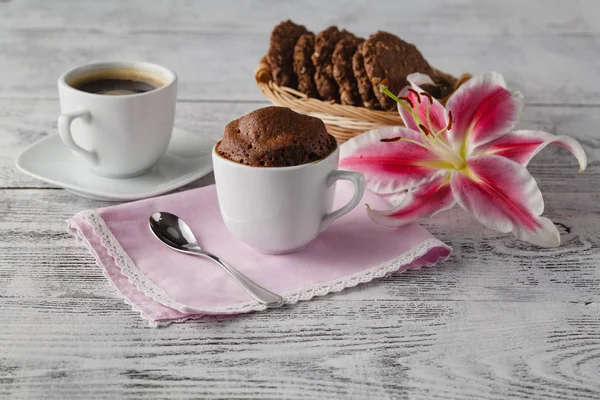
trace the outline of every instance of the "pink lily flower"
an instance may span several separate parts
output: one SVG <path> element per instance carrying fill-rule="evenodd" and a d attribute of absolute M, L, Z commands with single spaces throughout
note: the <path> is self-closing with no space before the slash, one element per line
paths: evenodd
<path fill-rule="evenodd" d="M 507 90 L 504 79 L 500 74 L 492 72 L 472 78 L 460 87 L 449 99 L 445 107 L 419 87 L 434 84 L 427 75 L 416 73 L 408 77 L 409 85 L 403 89 L 397 97 L 382 85 L 381 90 L 396 101 L 405 126 L 388 127 L 366 132 L 349 141 L 342 149 L 342 167 L 364 173 L 369 190 L 389 198 L 395 208 L 383 211 L 373 210 L 367 206 L 370 217 L 377 223 L 388 226 L 403 226 L 431 217 L 458 204 L 484 226 L 505 233 L 511 232 L 519 239 L 544 247 L 557 247 L 560 243 L 560 234 L 550 219 L 540 216 L 544 210 L 543 198 L 536 182 L 526 168 L 530 160 L 547 145 L 554 144 L 569 150 L 578 160 L 581 172 L 587 167 L 587 160 L 584 150 L 578 142 L 571 138 L 533 130 L 513 130 L 524 109 L 524 100 L 520 93 Z"/>

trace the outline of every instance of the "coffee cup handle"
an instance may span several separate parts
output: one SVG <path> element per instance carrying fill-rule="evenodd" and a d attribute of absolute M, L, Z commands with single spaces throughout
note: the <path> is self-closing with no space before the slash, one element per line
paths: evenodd
<path fill-rule="evenodd" d="M 71 150 L 84 156 L 91 164 L 95 165 L 99 162 L 97 153 L 94 151 L 90 151 L 83 148 L 76 144 L 72 137 L 71 126 L 72 122 L 78 118 L 82 118 L 83 122 L 89 123 L 91 119 L 91 113 L 87 110 L 83 109 L 79 109 L 74 111 L 62 113 L 58 119 L 58 129 L 61 140 Z"/>
<path fill-rule="evenodd" d="M 348 171 L 334 170 L 328 175 L 326 183 L 329 187 L 339 180 L 348 180 L 354 185 L 355 189 L 354 194 L 350 201 L 344 206 L 335 211 L 327 214 L 322 218 L 320 226 L 320 232 L 324 231 L 332 222 L 354 209 L 359 203 L 364 195 L 365 187 L 365 178 L 361 173 Z"/>

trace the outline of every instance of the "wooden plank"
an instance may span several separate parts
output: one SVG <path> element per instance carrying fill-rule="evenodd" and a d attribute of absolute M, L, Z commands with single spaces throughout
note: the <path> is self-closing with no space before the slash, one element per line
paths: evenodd
<path fill-rule="evenodd" d="M 549 147 L 536 157 L 530 166 L 530 170 L 537 180 L 543 192 L 579 191 L 583 186 L 587 192 L 600 192 L 600 186 L 591 184 L 600 180 L 600 138 L 595 127 L 600 126 L 600 115 L 597 108 L 547 107 L 531 107 L 526 110 L 523 122 L 518 127 L 544 130 L 557 134 L 570 135 L 580 140 L 586 151 L 591 165 L 585 173 L 577 174 L 576 160 L 565 150 L 555 147 Z M 26 176 L 15 169 L 14 159 L 26 146 L 47 135 L 56 133 L 56 120 L 59 110 L 57 102 L 53 100 L 40 100 L 22 99 L 14 100 L 0 99 L 0 188 L 40 187 L 49 187 L 49 185 Z M 176 125 L 183 130 L 217 138 L 221 137 L 223 128 L 227 122 L 268 103 L 194 103 L 180 102 L 177 107 Z"/>
<path fill-rule="evenodd" d="M 594 80 L 600 63 L 593 55 L 600 30 L 600 8 L 595 0 L 568 2 L 560 0 L 465 0 L 414 2 L 276 2 L 104 0 L 91 1 L 0 0 L 0 205 L 0 398 L 21 399 L 205 398 L 484 399 L 596 399 L 600 397 L 600 291 L 600 185 L 600 138 L 595 129 L 599 125 L 600 81 Z M 453 256 L 442 266 L 392 277 L 306 303 L 246 316 L 216 318 L 153 330 L 115 295 L 89 254 L 66 233 L 64 220 L 78 211 L 109 204 L 77 198 L 19 174 L 13 167 L 13 157 L 27 145 L 56 131 L 56 78 L 64 69 L 95 59 L 147 59 L 175 68 L 181 80 L 177 125 L 184 130 L 219 137 L 225 122 L 265 104 L 251 77 L 255 64 L 266 49 L 273 24 L 290 17 L 316 31 L 334 23 L 363 35 L 384 28 L 416 43 L 434 66 L 452 73 L 500 70 L 512 86 L 522 91 L 530 105 L 522 126 L 575 136 L 583 143 L 591 163 L 587 172 L 577 175 L 574 160 L 562 149 L 547 149 L 532 162 L 531 169 L 545 195 L 547 215 L 559 225 L 564 245 L 557 249 L 540 249 L 481 228 L 457 208 L 426 223 L 431 232 L 454 247 Z M 210 175 L 188 187 L 211 183 Z"/>
<path fill-rule="evenodd" d="M 0 216 L 0 299 L 0 396 L 10 398 L 140 398 L 304 398 L 308 397 L 362 399 L 401 398 L 492 399 L 496 398 L 571 399 L 593 399 L 600 395 L 597 374 L 600 358 L 598 276 L 599 194 L 554 193 L 547 197 L 548 214 L 561 224 L 565 245 L 558 249 L 541 250 L 486 232 L 482 237 L 476 225 L 458 211 L 440 216 L 429 225 L 433 232 L 455 247 L 454 256 L 442 267 L 413 272 L 291 307 L 246 316 L 218 318 L 155 330 L 149 327 L 114 294 L 90 256 L 65 233 L 63 220 L 78 210 L 105 204 L 73 197 L 62 191 L 28 190 L 2 190 L 3 206 Z"/>
<path fill-rule="evenodd" d="M 76 302 L 62 298 L 21 303 L 14 299 L 2 299 L 9 310 L 18 309 L 16 314 L 8 314 L 4 306 L 0 313 L 11 319 L 0 325 L 2 356 L 0 360 L 0 395 L 6 398 L 83 398 L 90 399 L 129 398 L 296 399 L 315 398 L 372 399 L 412 398 L 417 399 L 597 399 L 600 393 L 597 376 L 600 359 L 600 323 L 597 306 L 564 303 L 399 301 L 395 302 L 357 301 L 335 304 L 327 300 L 319 300 L 269 312 L 232 318 L 218 318 L 159 329 L 150 328 L 135 318 L 125 305 L 90 296 Z"/>
<path fill-rule="evenodd" d="M 91 257 L 64 232 L 63 220 L 76 210 L 104 204 L 72 197 L 61 191 L 5 190 L 4 211 L 0 215 L 0 227 L 4 233 L 0 246 L 0 296 L 3 305 L 0 309 L 0 394 L 8 398 L 33 397 L 137 398 L 147 396 L 163 398 L 357 398 L 533 398 L 594 399 L 600 394 L 596 373 L 600 359 L 598 277 L 599 195 L 551 194 L 547 212 L 564 225 L 565 246 L 552 250 L 535 250 L 506 236 L 479 235 L 476 226 L 458 212 L 437 218 L 431 228 L 456 248 L 453 258 L 443 266 L 396 277 L 284 309 L 238 317 L 218 318 L 158 330 L 152 329 L 117 299 Z"/>
<path fill-rule="evenodd" d="M 284 15 L 294 15 L 284 7 L 275 12 L 271 7 L 253 5 L 247 16 L 236 23 L 223 23 L 218 30 L 213 30 L 214 22 L 203 27 L 202 21 L 211 18 L 206 6 L 181 3 L 180 7 L 153 6 L 155 25 L 139 29 L 131 28 L 132 13 L 126 13 L 107 23 L 115 13 L 101 6 L 97 20 L 96 4 L 86 3 L 71 10 L 70 5 L 56 6 L 52 3 L 43 7 L 49 13 L 47 17 L 28 14 L 12 23 L 0 24 L 0 46 L 3 50 L 0 66 L 3 76 L 0 86 L 0 97 L 56 98 L 56 80 L 61 73 L 74 66 L 95 60 L 118 59 L 154 61 L 172 68 L 180 75 L 180 99 L 263 100 L 253 78 L 254 68 L 267 49 L 270 30 Z M 594 10 L 589 2 L 580 7 L 562 14 L 554 9 L 555 23 L 564 29 L 553 29 L 551 21 L 531 29 L 527 35 L 514 35 L 512 31 L 526 30 L 535 13 L 545 6 L 532 5 L 523 19 L 507 18 L 505 25 L 501 24 L 487 33 L 467 34 L 460 29 L 470 24 L 461 20 L 459 8 L 422 6 L 420 13 L 430 15 L 431 20 L 414 22 L 404 27 L 385 15 L 412 15 L 401 11 L 392 14 L 384 7 L 343 6 L 349 14 L 350 22 L 326 19 L 308 25 L 317 31 L 336 21 L 364 36 L 379 28 L 386 28 L 416 43 L 433 66 L 453 74 L 466 72 L 479 73 L 496 69 L 506 76 L 510 85 L 523 91 L 530 102 L 549 104 L 600 104 L 600 81 L 592 79 L 600 65 L 598 58 L 583 57 L 595 47 L 599 21 L 594 12 L 586 13 L 587 8 Z M 477 14 L 483 9 L 471 1 L 470 20 L 480 19 L 475 25 L 479 31 L 490 21 L 487 14 L 494 12 L 497 6 L 487 9 L 485 17 Z M 298 7 L 301 21 L 313 21 L 314 9 Z M 252 20 L 252 15 L 261 15 L 260 25 L 247 27 L 241 21 Z M 179 17 L 191 10 L 191 17 L 181 26 Z M 453 20 L 451 31 L 439 28 Z M 193 15 L 205 14 L 195 26 Z M 362 21 L 365 9 L 371 10 L 366 15 L 367 24 Z M 76 21 L 72 28 L 68 21 L 61 25 L 63 19 Z M 11 7 L 19 2 L 11 2 L 1 7 Z M 217 13 L 215 22 L 226 17 Z M 139 11 L 139 20 L 144 20 L 144 12 Z M 227 13 L 230 9 L 223 7 L 220 12 Z M 120 29 L 111 29 L 110 25 L 118 25 Z M 419 24 L 424 24 L 420 29 L 412 30 Z M 231 24 L 239 29 L 227 29 Z M 14 14 L 20 14 L 17 5 Z M 37 24 L 40 19 L 48 22 Z M 400 2 L 394 7 L 403 7 Z M 388 21 L 383 27 L 381 21 Z"/>
<path fill-rule="evenodd" d="M 519 0 L 433 0 L 409 3 L 388 1 L 370 4 L 333 0 L 324 3 L 318 0 L 305 0 L 300 4 L 272 1 L 272 2 L 223 0 L 216 4 L 210 0 L 174 0 L 167 3 L 155 0 L 106 0 L 99 2 L 92 0 L 77 0 L 63 1 L 50 4 L 43 0 L 3 1 L 0 25 L 3 29 L 46 29 L 95 30 L 111 32 L 137 32 L 141 31 L 176 32 L 202 31 L 207 32 L 246 32 L 263 33 L 270 30 L 278 21 L 290 18 L 317 30 L 328 24 L 337 24 L 356 31 L 373 32 L 379 29 L 390 30 L 401 28 L 407 33 L 457 35 L 461 36 L 490 34 L 522 36 L 535 35 L 592 35 L 600 33 L 600 13 L 595 0 L 580 0 L 570 4 L 560 0 L 530 0 L 526 2 Z"/>
<path fill-rule="evenodd" d="M 388 278 L 379 283 L 368 285 L 328 298 L 332 303 L 362 300 L 385 302 L 403 300 L 427 301 L 431 300 L 470 301 L 551 301 L 600 302 L 598 266 L 600 259 L 597 249 L 600 245 L 600 193 L 549 193 L 546 197 L 546 215 L 559 225 L 564 245 L 555 249 L 540 249 L 526 243 L 516 241 L 511 235 L 504 235 L 483 229 L 460 209 L 441 214 L 425 225 L 432 233 L 455 249 L 450 260 L 438 267 Z M 3 207 L 0 211 L 0 228 L 4 234 L 0 238 L 0 295 L 24 302 L 36 301 L 42 293 L 45 300 L 67 297 L 76 300 L 81 293 L 94 293 L 98 285 L 108 288 L 100 272 L 85 249 L 67 234 L 64 221 L 77 212 L 110 204 L 75 197 L 63 191 L 27 190 L 2 190 Z"/>

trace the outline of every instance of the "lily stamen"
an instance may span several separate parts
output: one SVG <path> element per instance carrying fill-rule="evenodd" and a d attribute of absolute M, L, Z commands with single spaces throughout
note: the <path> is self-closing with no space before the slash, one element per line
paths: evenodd
<path fill-rule="evenodd" d="M 452 164 L 455 169 L 459 170 L 463 168 L 466 163 L 464 159 L 457 154 L 453 149 L 440 140 L 437 140 L 433 137 L 425 137 L 424 141 L 425 140 L 429 149 L 438 155 Z"/>
<path fill-rule="evenodd" d="M 427 105 L 426 113 L 426 117 L 427 121 L 429 127 L 432 127 L 430 116 L 430 109 L 432 105 L 431 103 Z"/>
<path fill-rule="evenodd" d="M 392 99 L 409 112 L 414 119 L 416 123 L 422 125 L 422 122 L 417 113 L 413 109 L 414 106 L 411 100 L 406 97 L 399 98 L 390 91 L 387 86 L 382 84 L 379 87 L 380 92 L 385 94 Z M 420 131 L 422 135 L 425 134 L 423 131 Z"/>
<path fill-rule="evenodd" d="M 444 143 L 449 147 L 450 147 L 449 142 L 442 136 L 441 136 L 443 132 L 449 131 L 452 127 L 453 119 L 452 112 L 448 110 L 448 118 L 449 120 L 447 126 L 439 130 L 439 131 L 434 134 L 434 138 L 438 139 Z"/>
<path fill-rule="evenodd" d="M 428 98 L 430 105 L 434 104 L 433 103 L 433 99 L 431 94 L 427 92 L 422 92 L 419 94 L 423 95 Z"/>
<path fill-rule="evenodd" d="M 380 85 L 380 91 L 394 100 L 409 112 L 413 117 L 421 135 L 422 146 L 440 155 L 448 160 L 452 164 L 454 168 L 459 170 L 463 168 L 465 164 L 465 160 L 455 153 L 449 144 L 439 135 L 447 129 L 447 126 L 434 134 L 425 126 L 414 109 L 414 103 L 407 97 L 398 97 L 391 93 L 386 85 Z M 430 109 L 433 104 L 433 99 L 429 93 L 423 92 L 430 102 L 427 106 L 426 117 L 428 126 L 432 126 L 430 118 Z M 407 90 L 411 91 L 413 89 L 409 88 Z M 407 139 L 398 139 L 402 141 Z M 389 140 L 380 140 L 386 142 Z M 448 123 L 451 125 L 451 121 Z"/>
<path fill-rule="evenodd" d="M 340 166 L 362 172 L 371 191 L 392 198 L 393 208 L 385 210 L 374 210 L 367 206 L 367 212 L 374 221 L 385 226 L 405 226 L 433 216 L 458 204 L 484 226 L 503 232 L 512 232 L 519 239 L 544 247 L 554 247 L 560 245 L 560 233 L 551 220 L 542 216 L 543 206 L 542 194 L 526 167 L 532 158 L 547 145 L 555 144 L 568 150 L 578 159 L 581 171 L 587 167 L 587 159 L 581 145 L 572 138 L 534 130 L 512 130 L 524 107 L 523 96 L 506 88 L 504 79 L 499 73 L 493 72 L 471 78 L 468 84 L 460 86 L 450 97 L 446 106 L 418 86 L 431 83 L 431 79 L 423 74 L 411 74 L 407 79 L 408 85 L 398 92 L 401 99 L 382 86 L 380 90 L 399 104 L 398 110 L 404 126 L 384 127 L 367 132 L 347 145 Z M 479 113 L 491 104 L 500 112 Z M 427 97 L 429 104 L 421 97 Z"/>
<path fill-rule="evenodd" d="M 410 99 L 411 98 L 405 97 L 401 97 L 398 99 L 406 101 L 410 106 L 412 110 L 413 107 L 414 109 L 414 105 Z"/>
<path fill-rule="evenodd" d="M 432 150 L 431 147 L 421 142 L 419 142 L 415 140 L 410 139 L 401 137 L 394 137 L 396 138 L 384 139 L 380 139 L 380 142 L 391 142 L 402 141 L 411 143 L 419 146 L 423 148 L 428 150 Z"/>
<path fill-rule="evenodd" d="M 412 93 L 415 94 L 416 98 L 417 98 L 417 102 L 420 104 L 421 103 L 421 99 L 419 93 L 415 90 L 411 88 L 408 88 L 407 90 Z"/>
<path fill-rule="evenodd" d="M 413 117 L 416 121 L 418 119 L 418 115 L 413 111 L 412 106 L 412 102 L 410 102 L 411 106 L 410 107 L 404 102 L 390 91 L 386 85 L 380 85 L 379 89 L 381 93 L 383 93 L 394 100 L 395 101 L 408 111 Z"/>
<path fill-rule="evenodd" d="M 393 142 L 397 141 L 402 140 L 402 137 L 398 136 L 400 137 L 388 138 L 386 138 L 380 139 L 380 142 Z"/>

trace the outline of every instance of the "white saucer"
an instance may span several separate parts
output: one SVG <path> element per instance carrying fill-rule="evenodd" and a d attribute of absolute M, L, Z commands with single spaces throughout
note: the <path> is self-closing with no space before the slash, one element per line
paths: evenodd
<path fill-rule="evenodd" d="M 26 174 L 38 179 L 63 188 L 78 196 L 97 200 L 112 201 L 124 201 L 141 199 L 166 193 L 191 182 L 211 172 L 212 168 L 211 151 L 216 141 L 210 138 L 194 134 L 175 128 L 167 152 L 150 171 L 140 176 L 123 179 L 113 179 L 100 177 L 91 173 L 83 162 L 76 158 L 64 145 L 58 135 L 52 135 L 44 138 L 27 147 L 16 159 L 16 167 Z"/>

